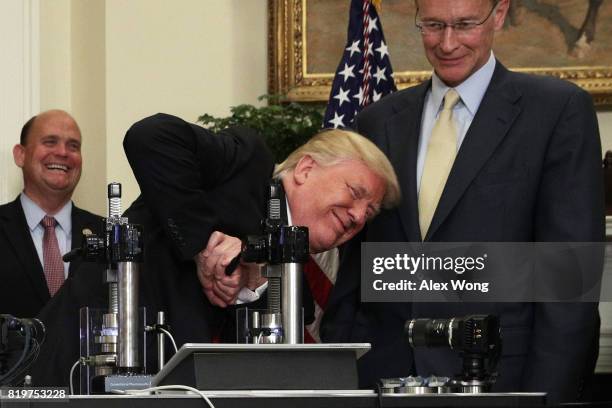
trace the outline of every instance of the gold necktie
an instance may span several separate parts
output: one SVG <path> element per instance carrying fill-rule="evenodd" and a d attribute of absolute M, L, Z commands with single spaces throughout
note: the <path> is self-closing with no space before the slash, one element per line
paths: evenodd
<path fill-rule="evenodd" d="M 419 221 L 422 239 L 424 239 L 428 230 L 455 158 L 457 150 L 457 129 L 453 120 L 452 110 L 460 98 L 457 92 L 451 88 L 444 97 L 444 106 L 432 130 L 427 150 L 420 186 L 418 199 L 419 215 Z"/>

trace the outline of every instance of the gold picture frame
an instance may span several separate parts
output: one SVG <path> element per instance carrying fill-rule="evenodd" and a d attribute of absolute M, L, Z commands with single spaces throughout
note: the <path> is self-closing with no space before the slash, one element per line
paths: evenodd
<path fill-rule="evenodd" d="M 324 70 L 316 70 L 309 66 L 308 56 L 316 51 L 309 43 L 308 32 L 311 24 L 308 20 L 308 13 L 316 12 L 315 8 L 329 7 L 336 2 L 347 10 L 351 0 L 268 0 L 269 14 L 269 39 L 268 52 L 269 66 L 268 85 L 269 93 L 286 95 L 289 101 L 309 102 L 327 101 L 335 69 L 328 67 Z M 572 81 L 592 94 L 596 106 L 612 107 L 612 62 L 608 65 L 577 65 L 548 67 L 544 61 L 533 67 L 515 67 L 512 63 L 512 58 L 501 59 L 513 70 L 552 76 Z M 394 65 L 396 85 L 401 89 L 418 84 L 430 77 L 430 70 L 399 69 Z M 341 46 L 344 46 L 348 12 L 340 20 L 337 15 L 334 30 L 340 30 L 344 35 Z M 393 34 L 386 25 L 384 11 L 381 16 L 387 39 Z M 339 53 L 330 57 L 335 67 L 341 57 Z M 385 0 L 392 9 L 395 3 L 391 0 Z M 604 3 L 604 7 L 609 7 L 612 16 L 612 4 Z M 408 7 L 412 2 L 405 1 L 402 7 Z M 574 2 L 579 0 L 566 0 L 565 3 Z M 392 61 L 395 56 L 391 50 Z M 306 10 L 309 6 L 314 10 Z M 321 19 L 329 17 L 321 15 Z M 311 13 L 310 19 L 315 19 Z M 544 59 L 546 53 L 541 53 Z M 524 30 L 531 29 L 525 26 Z M 608 41 L 605 37 L 602 42 Z"/>

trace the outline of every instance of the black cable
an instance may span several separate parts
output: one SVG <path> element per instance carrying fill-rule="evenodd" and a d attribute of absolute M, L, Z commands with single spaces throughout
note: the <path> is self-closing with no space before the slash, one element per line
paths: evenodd
<path fill-rule="evenodd" d="M 14 383 L 17 378 L 21 383 L 21 376 L 28 370 L 38 357 L 41 347 L 40 347 L 45 338 L 45 332 L 44 325 L 39 321 L 35 319 L 17 319 L 21 325 L 22 332 L 25 333 L 25 338 L 23 350 L 19 360 L 17 362 L 0 380 L 0 384 L 19 385 Z"/>
<path fill-rule="evenodd" d="M 20 385 L 22 381 L 22 377 L 31 366 L 37 359 L 40 352 L 40 345 L 37 340 L 33 339 L 32 342 L 32 350 L 24 360 L 21 365 L 8 381 L 9 384 L 15 386 Z M 19 380 L 16 383 L 15 380 Z"/>
<path fill-rule="evenodd" d="M 376 408 L 383 408 L 383 396 L 382 387 L 380 382 L 377 382 L 376 387 L 377 398 L 376 401 L 377 401 Z"/>
<path fill-rule="evenodd" d="M 19 359 L 15 365 L 9 369 L 7 373 L 0 377 L 0 385 L 6 385 L 5 383 L 6 379 L 10 378 L 11 374 L 18 369 L 24 360 L 28 353 L 30 347 L 31 335 L 31 328 L 28 326 L 24 326 L 25 330 L 25 338 L 24 347 L 21 355 Z"/>

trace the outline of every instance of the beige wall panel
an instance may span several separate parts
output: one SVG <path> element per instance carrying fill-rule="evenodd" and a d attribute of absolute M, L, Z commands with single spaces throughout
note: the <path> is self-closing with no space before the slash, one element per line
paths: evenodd
<path fill-rule="evenodd" d="M 72 75 L 71 58 L 72 49 L 71 44 L 71 0 L 40 1 L 40 107 L 41 111 L 55 108 L 70 111 L 72 107 L 71 100 Z"/>
<path fill-rule="evenodd" d="M 162 0 L 106 0 L 106 101 L 107 123 L 107 179 L 124 183 L 124 203 L 130 203 L 138 194 L 138 188 L 123 153 L 121 142 L 127 129 L 137 120 L 160 111 L 175 114 L 193 122 L 201 113 L 226 114 L 230 106 L 244 102 L 255 103 L 257 96 L 266 91 L 266 0 L 235 0 L 222 2 L 210 0 L 183 0 L 170 2 Z"/>
<path fill-rule="evenodd" d="M 72 26 L 71 44 L 72 88 L 71 98 L 72 102 L 72 111 L 80 126 L 82 134 L 83 175 L 74 196 L 75 203 L 80 206 L 101 215 L 107 215 L 106 194 L 106 104 L 105 35 L 105 9 L 104 2 L 99 0 L 77 0 L 72 2 L 71 14 Z"/>

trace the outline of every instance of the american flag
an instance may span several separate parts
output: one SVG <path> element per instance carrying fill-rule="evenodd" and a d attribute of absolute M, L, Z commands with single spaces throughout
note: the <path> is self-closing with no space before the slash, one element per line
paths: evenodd
<path fill-rule="evenodd" d="M 389 56 L 380 21 L 372 0 L 352 0 L 350 12 L 347 44 L 334 79 L 323 125 L 327 127 L 349 127 L 352 123 L 354 116 L 367 105 L 396 90 Z M 319 327 L 322 316 L 327 304 L 327 300 L 335 282 L 339 263 L 337 248 L 314 256 L 306 265 L 304 272 L 313 296 L 315 307 L 315 321 L 306 327 L 304 337 L 306 343 L 320 342 Z"/>
<path fill-rule="evenodd" d="M 304 274 L 308 283 L 314 302 L 314 322 L 306 326 L 304 332 L 304 339 L 305 343 L 320 343 L 319 327 L 324 312 L 326 308 L 328 299 L 336 279 L 339 263 L 338 249 L 334 248 L 325 252 L 316 254 L 312 254 L 310 260 L 306 264 L 304 268 Z"/>
<path fill-rule="evenodd" d="M 348 34 L 347 43 L 335 75 L 324 120 L 324 127 L 350 127 L 356 114 L 369 104 L 392 92 L 396 91 L 391 63 L 380 20 L 373 0 L 351 0 Z"/>

